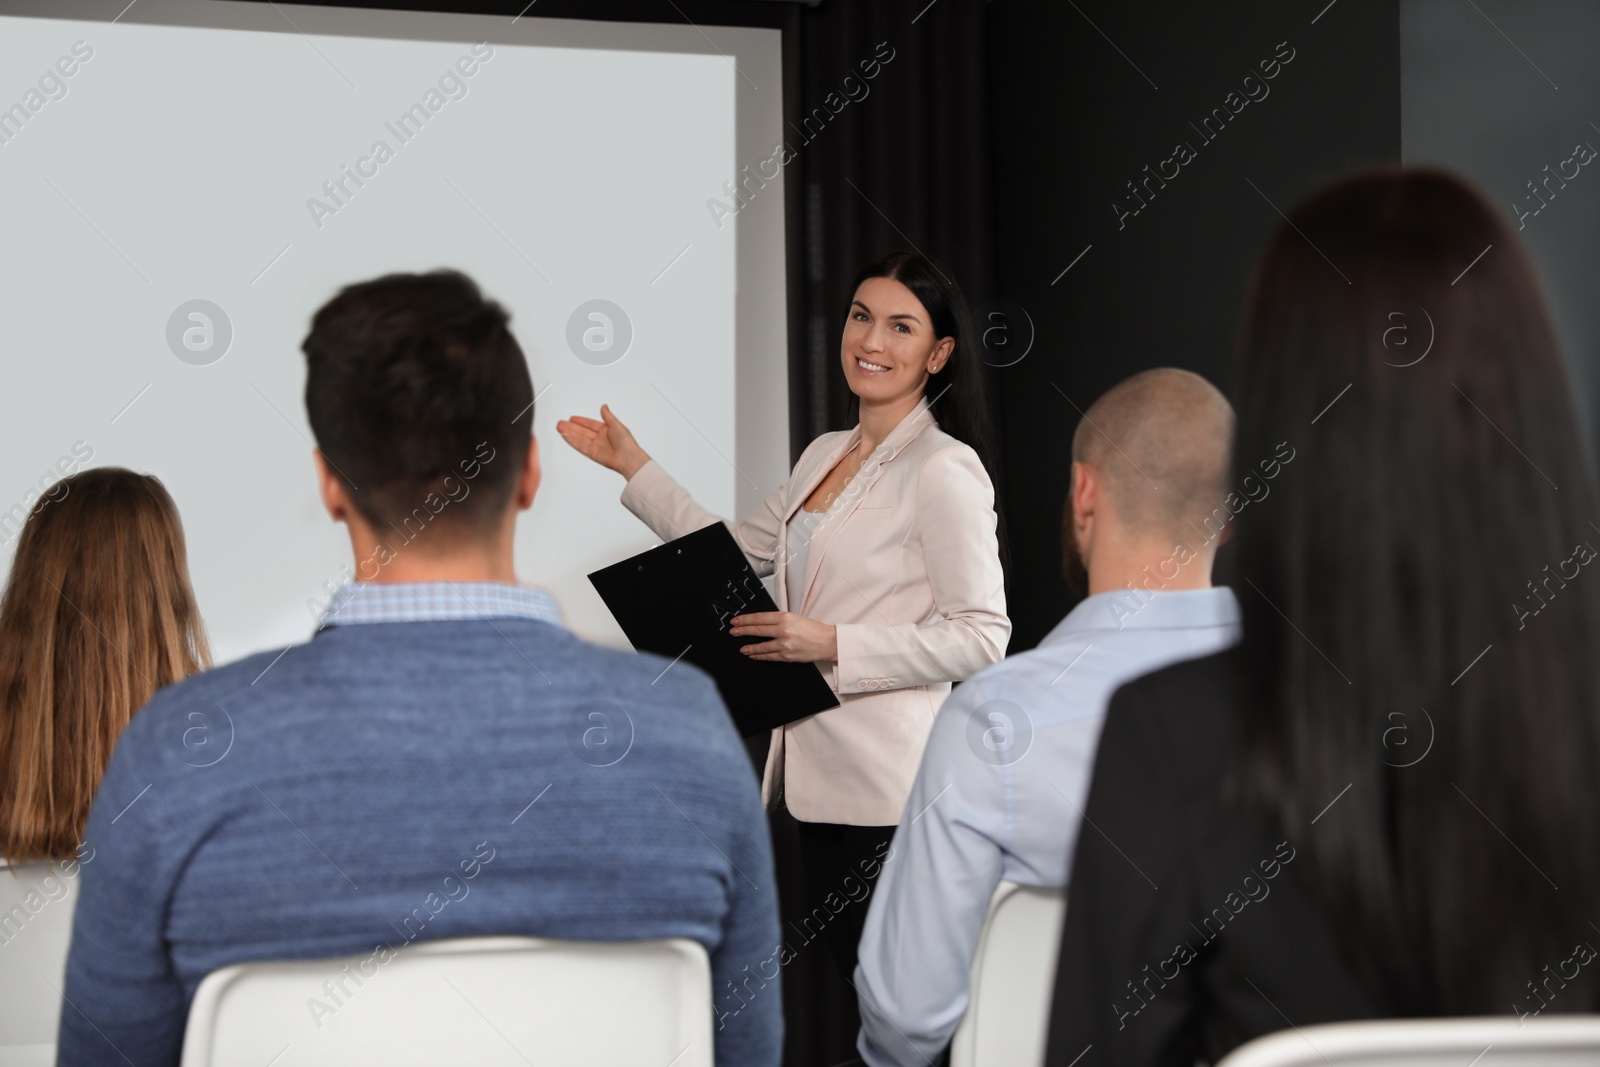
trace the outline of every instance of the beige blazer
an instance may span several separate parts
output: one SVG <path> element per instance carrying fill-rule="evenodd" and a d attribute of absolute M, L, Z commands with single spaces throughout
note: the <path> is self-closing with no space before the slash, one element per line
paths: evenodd
<path fill-rule="evenodd" d="M 813 529 L 805 556 L 803 604 L 790 605 L 785 565 L 790 553 L 788 520 L 860 438 L 860 428 L 821 435 L 806 448 L 786 482 L 731 530 L 758 576 L 776 575 L 776 602 L 781 609 L 837 625 L 838 660 L 818 663 L 841 705 L 774 730 L 761 791 L 768 804 L 781 792 L 791 813 L 800 821 L 885 826 L 898 823 L 938 709 L 956 682 L 1003 658 L 1011 630 L 999 560 L 993 486 L 974 449 L 939 429 L 925 396 L 870 456 Z M 621 502 L 666 541 L 719 522 L 653 460 L 637 470 L 622 492 Z"/>

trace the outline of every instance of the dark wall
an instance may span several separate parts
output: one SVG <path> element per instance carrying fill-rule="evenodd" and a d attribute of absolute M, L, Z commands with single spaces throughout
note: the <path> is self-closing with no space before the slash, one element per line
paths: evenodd
<path fill-rule="evenodd" d="M 990 5 L 989 44 L 998 291 L 992 295 L 1024 308 L 1035 334 L 1029 354 L 1000 373 L 1008 513 L 1014 564 L 1008 600 L 1015 626 L 1010 651 L 1032 648 L 1075 602 L 1060 575 L 1060 517 L 1070 474 L 1070 438 L 1081 413 L 1102 391 L 1135 372 L 1162 365 L 1196 370 L 1226 390 L 1238 312 L 1255 256 L 1279 218 L 1322 181 L 1357 166 L 1401 159 L 1398 2 L 1272 3 L 1259 0 L 1207 6 L 1176 2 L 1051 4 L 998 0 Z M 1215 108 L 1228 118 L 1205 129 L 1197 129 Z M 1180 141 L 1194 150 L 1186 164 L 1173 154 Z M 1127 188 L 1135 181 L 1144 206 Z"/>
<path fill-rule="evenodd" d="M 1536 5 L 1484 5 L 1483 11 L 1447 0 L 1408 0 L 1401 4 L 1402 148 L 1405 164 L 1442 163 L 1478 182 L 1519 231 L 1540 270 L 1574 382 L 1575 406 L 1594 454 L 1600 410 L 1600 311 L 1596 299 L 1596 280 L 1600 275 L 1600 162 L 1567 164 L 1578 144 L 1600 149 L 1600 65 L 1592 54 L 1600 38 L 1600 6 L 1589 0 L 1546 0 Z"/>

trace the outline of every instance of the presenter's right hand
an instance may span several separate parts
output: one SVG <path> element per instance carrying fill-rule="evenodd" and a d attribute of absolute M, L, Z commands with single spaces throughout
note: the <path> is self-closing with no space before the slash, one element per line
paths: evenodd
<path fill-rule="evenodd" d="M 612 413 L 607 405 L 601 405 L 602 422 L 582 416 L 573 416 L 556 424 L 556 431 L 576 450 L 598 463 L 621 474 L 628 479 L 651 458 L 639 445 L 627 427 Z"/>

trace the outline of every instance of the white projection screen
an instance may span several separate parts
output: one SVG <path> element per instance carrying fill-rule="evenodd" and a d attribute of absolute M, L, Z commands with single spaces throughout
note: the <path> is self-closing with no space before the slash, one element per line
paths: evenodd
<path fill-rule="evenodd" d="M 346 531 L 326 516 L 316 490 L 300 348 L 312 313 L 344 284 L 394 271 L 460 268 L 509 310 L 537 391 L 534 427 L 545 478 L 532 510 L 518 520 L 518 578 L 553 593 L 576 633 L 622 648 L 628 644 L 584 576 L 658 542 L 618 501 L 623 480 L 575 453 L 554 430 L 556 420 L 610 405 L 665 467 L 718 515 L 743 515 L 788 473 L 783 175 L 745 183 L 740 204 L 727 191 L 744 163 L 765 160 L 783 135 L 779 31 L 215 2 L 0 3 L 0 168 L 0 194 L 8 208 L 0 275 L 6 390 L 0 433 L 0 547 L 9 569 L 20 517 L 55 476 L 87 466 L 122 466 L 160 476 L 181 508 L 195 589 L 219 663 L 306 640 L 316 627 L 315 604 L 354 567 Z"/>

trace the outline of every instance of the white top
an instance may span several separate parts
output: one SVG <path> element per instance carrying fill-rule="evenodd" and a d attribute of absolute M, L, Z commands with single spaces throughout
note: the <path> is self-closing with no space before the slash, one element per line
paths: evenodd
<path fill-rule="evenodd" d="M 810 512 L 802 507 L 794 513 L 788 524 L 787 545 L 787 555 L 785 563 L 785 578 L 787 590 L 787 611 L 799 615 L 803 606 L 803 585 L 810 544 L 816 529 L 827 514 Z"/>
<path fill-rule="evenodd" d="M 787 555 L 785 570 L 789 612 L 801 615 L 804 601 L 804 577 L 811 542 L 824 522 L 836 518 L 846 497 L 844 492 L 854 480 L 853 476 L 832 498 L 825 511 L 815 512 L 807 511 L 803 503 L 791 517 L 787 525 Z"/>

